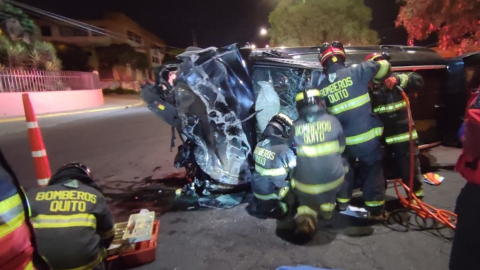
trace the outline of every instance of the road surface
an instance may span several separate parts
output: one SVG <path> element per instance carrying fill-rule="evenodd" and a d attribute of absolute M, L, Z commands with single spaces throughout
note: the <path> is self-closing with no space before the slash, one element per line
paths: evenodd
<path fill-rule="evenodd" d="M 274 269 L 283 265 L 298 265 L 302 264 L 335 269 L 370 270 L 374 269 L 393 270 L 415 269 L 430 270 L 447 270 L 451 241 L 438 235 L 437 230 L 408 230 L 398 225 L 377 225 L 341 215 L 336 215 L 333 221 L 321 223 L 322 228 L 313 241 L 305 246 L 294 245 L 275 234 L 275 221 L 257 219 L 247 215 L 244 204 L 229 210 L 184 211 L 168 212 L 160 216 L 161 225 L 155 262 L 135 269 L 195 270 L 254 269 Z M 39 120 L 52 168 L 57 168 L 68 161 L 79 161 L 88 164 L 96 177 L 109 193 L 118 193 L 120 197 L 112 197 L 117 203 L 123 192 L 132 193 L 136 187 L 149 187 L 149 195 L 155 202 L 125 202 L 122 211 L 115 211 L 117 221 L 123 221 L 131 209 L 161 205 L 171 199 L 170 194 L 160 192 L 148 183 L 176 171 L 172 165 L 176 150 L 170 153 L 171 128 L 158 119 L 143 106 L 132 108 L 43 119 Z M 30 188 L 37 186 L 27 136 L 23 122 L 0 123 L 0 145 L 24 186 Z M 438 158 L 437 170 L 447 179 L 438 187 L 426 186 L 426 202 L 453 211 L 456 197 L 465 182 L 459 175 L 451 170 L 459 151 L 455 149 L 437 148 L 428 155 Z M 394 205 L 395 193 L 389 188 L 390 205 Z M 451 232 L 442 230 L 444 234 L 451 236 Z"/>

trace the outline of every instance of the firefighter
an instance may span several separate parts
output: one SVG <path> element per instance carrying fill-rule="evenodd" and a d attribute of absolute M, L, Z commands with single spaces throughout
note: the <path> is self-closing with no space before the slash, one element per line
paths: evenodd
<path fill-rule="evenodd" d="M 29 222 L 28 207 L 28 203 L 15 175 L 0 150 L 0 248 L 0 270 L 30 270 L 34 269 L 41 270 L 46 270 L 50 268 L 37 251 L 36 246 L 33 228 Z"/>
<path fill-rule="evenodd" d="M 313 84 L 318 90 L 325 101 L 328 111 L 337 117 L 342 125 L 346 138 L 346 146 L 345 155 L 351 165 L 358 159 L 360 164 L 360 174 L 364 176 L 363 187 L 363 195 L 369 218 L 374 219 L 383 219 L 385 188 L 385 180 L 383 174 L 380 136 L 381 137 L 383 128 L 380 119 L 372 113 L 368 87 L 370 81 L 381 82 L 387 78 L 390 71 L 390 64 L 386 61 L 369 61 L 350 67 L 345 67 L 346 55 L 342 44 L 336 41 L 331 44 L 325 43 L 320 49 L 319 59 L 324 69 L 325 77 L 322 81 Z M 346 179 L 338 195 L 337 201 L 340 210 L 346 209 L 351 198 L 353 190 L 353 170 L 350 169 L 346 176 Z"/>
<path fill-rule="evenodd" d="M 397 173 L 405 184 L 409 185 L 410 173 L 410 145 L 409 122 L 407 110 L 407 105 L 398 86 L 407 92 L 419 91 L 424 86 L 423 78 L 417 73 L 412 72 L 407 74 L 393 73 L 391 77 L 380 83 L 372 81 L 370 85 L 370 95 L 372 102 L 373 111 L 377 114 L 382 121 L 384 126 L 384 141 L 386 145 L 386 152 L 388 157 L 393 155 L 395 164 L 397 169 Z M 421 198 L 425 195 L 422 186 L 422 177 L 420 171 L 420 165 L 418 157 L 418 133 L 413 129 L 412 137 L 415 141 L 414 176 L 413 191 L 416 196 Z M 374 61 L 389 60 L 388 53 L 373 53 L 366 57 L 365 61 Z"/>
<path fill-rule="evenodd" d="M 79 163 L 70 163 L 61 167 L 50 180 L 49 185 L 45 188 L 30 190 L 28 195 L 32 210 L 32 219 L 38 241 L 40 253 L 45 257 L 54 270 L 59 269 L 104 269 L 103 260 L 106 256 L 106 249 L 114 238 L 113 221 L 104 197 L 92 179 L 89 168 Z"/>
<path fill-rule="evenodd" d="M 296 158 L 294 152 L 289 146 L 289 135 L 293 122 L 287 115 L 281 113 L 272 117 L 264 131 L 261 140 L 258 142 L 254 151 L 255 170 L 252 183 L 252 190 L 255 197 L 254 203 L 250 206 L 254 213 L 270 218 L 275 218 L 280 219 L 286 216 L 292 204 L 292 197 L 287 195 L 289 192 L 289 185 L 288 181 L 291 170 L 296 166 Z"/>
<path fill-rule="evenodd" d="M 333 116 L 327 113 L 320 95 L 320 91 L 311 89 L 296 95 L 296 105 L 300 117 L 295 122 L 291 134 L 294 143 L 297 148 L 297 165 L 293 172 L 291 184 L 294 193 L 299 203 L 295 220 L 297 234 L 312 238 L 315 232 L 317 218 L 330 219 L 335 207 L 336 196 L 344 180 L 346 165 L 343 161 L 341 155 L 345 147 L 345 138 L 340 122 Z"/>

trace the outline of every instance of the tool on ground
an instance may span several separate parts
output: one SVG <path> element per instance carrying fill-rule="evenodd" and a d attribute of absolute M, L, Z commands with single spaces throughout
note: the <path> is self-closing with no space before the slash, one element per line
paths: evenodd
<path fill-rule="evenodd" d="M 35 113 L 28 94 L 26 93 L 21 95 L 22 97 L 27 127 L 30 141 L 31 149 L 32 156 L 33 158 L 38 185 L 44 187 L 48 185 L 49 180 L 51 176 L 51 171 L 49 162 L 45 148 L 41 132 L 39 128 Z"/>
<path fill-rule="evenodd" d="M 410 159 L 410 164 L 409 185 L 404 184 L 401 179 L 395 180 L 394 184 L 395 190 L 400 202 L 405 208 L 409 208 L 415 211 L 422 219 L 430 218 L 447 227 L 454 230 L 456 226 L 457 215 L 453 212 L 441 209 L 438 209 L 420 200 L 413 192 L 414 163 L 415 144 L 413 138 L 413 126 L 414 126 L 409 99 L 403 89 L 398 86 L 396 86 L 401 93 L 407 105 L 407 109 L 409 122 L 409 127 Z M 407 198 L 401 195 L 398 187 L 403 186 L 407 195 Z"/>
<path fill-rule="evenodd" d="M 441 184 L 444 180 L 445 179 L 444 177 L 434 173 L 428 173 L 423 175 L 423 178 L 424 176 L 423 182 L 428 183 L 428 184 L 437 186 Z"/>

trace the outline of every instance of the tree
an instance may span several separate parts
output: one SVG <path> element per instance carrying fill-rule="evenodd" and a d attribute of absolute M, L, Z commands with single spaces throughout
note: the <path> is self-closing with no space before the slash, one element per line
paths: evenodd
<path fill-rule="evenodd" d="M 480 1 L 464 0 L 403 0 L 397 2 L 402 5 L 396 22 L 397 26 L 404 26 L 408 33 L 409 37 L 409 44 L 413 44 L 413 40 L 423 40 L 429 37 L 433 33 L 437 33 L 439 40 L 439 47 L 443 49 L 449 49 L 455 45 L 459 45 L 458 54 L 470 51 L 479 50 L 480 46 L 479 42 L 480 40 Z"/>
<path fill-rule="evenodd" d="M 55 49 L 51 43 L 36 40 L 38 29 L 32 20 L 20 9 L 16 8 L 11 5 L 0 0 L 0 65 L 10 68 L 28 68 L 48 70 L 57 70 L 61 69 L 61 61 L 57 58 Z"/>
<path fill-rule="evenodd" d="M 81 71 L 91 71 L 89 65 L 88 60 L 89 62 L 89 57 L 87 53 L 83 49 L 76 45 L 72 44 L 54 43 L 56 49 L 58 57 L 61 59 L 64 70 Z"/>
<path fill-rule="evenodd" d="M 29 18 L 22 10 L 2 1 L 0 1 L 0 24 L 1 30 L 7 34 L 10 38 L 12 40 L 22 39 L 24 42 L 28 43 L 38 34 L 39 30 L 34 21 Z"/>
<path fill-rule="evenodd" d="M 122 43 L 120 44 L 112 44 L 108 46 L 100 47 L 96 47 L 96 51 L 101 69 L 110 69 L 115 68 L 119 74 L 121 82 L 122 81 L 127 71 L 127 67 L 129 66 L 133 69 L 138 69 L 143 70 L 149 68 L 149 62 L 147 57 L 145 53 L 138 52 L 130 45 L 126 43 Z"/>
<path fill-rule="evenodd" d="M 278 46 L 314 46 L 337 39 L 345 44 L 365 45 L 366 44 L 378 44 L 379 41 L 377 33 L 369 28 L 369 23 L 372 19 L 371 14 L 371 10 L 363 4 L 363 0 L 280 0 L 276 8 L 269 14 L 269 21 L 271 26 L 270 33 L 270 39 L 271 45 Z"/>

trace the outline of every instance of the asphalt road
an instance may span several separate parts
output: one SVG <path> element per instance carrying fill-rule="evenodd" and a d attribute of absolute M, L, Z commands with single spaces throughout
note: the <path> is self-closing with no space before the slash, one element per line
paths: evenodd
<path fill-rule="evenodd" d="M 85 163 L 91 168 L 95 177 L 101 181 L 124 181 L 131 182 L 151 176 L 153 171 L 162 168 L 166 171 L 173 172 L 173 161 L 176 151 L 170 152 L 171 128 L 155 116 L 144 106 L 131 108 L 48 118 L 38 120 L 41 129 L 50 163 L 53 172 L 63 164 L 74 161 Z M 0 123 L 0 146 L 25 188 L 37 187 L 26 127 L 23 121 L 8 123 Z"/>
<path fill-rule="evenodd" d="M 251 217 L 246 213 L 244 204 L 229 210 L 182 211 L 168 212 L 158 217 L 161 223 L 155 262 L 135 269 L 159 270 L 174 270 L 274 269 L 283 265 L 307 265 L 336 269 L 361 270 L 403 270 L 408 269 L 439 270 L 448 269 L 448 259 L 451 247 L 451 241 L 440 235 L 436 229 L 419 229 L 414 225 L 408 230 L 392 221 L 388 224 L 374 224 L 337 214 L 331 222 L 321 222 L 321 228 L 312 242 L 302 246 L 296 245 L 275 234 L 275 220 L 262 220 Z M 135 188 L 147 186 L 155 199 L 155 204 L 140 204 L 126 201 L 122 212 L 115 211 L 117 221 L 123 221 L 128 211 L 146 206 L 162 204 L 168 194 L 160 192 L 155 187 L 147 183 L 176 171 L 171 165 L 176 151 L 170 152 L 170 128 L 142 106 L 127 109 L 54 118 L 40 119 L 39 124 L 42 130 L 52 168 L 56 168 L 69 161 L 80 161 L 90 165 L 96 178 L 107 188 L 107 192 L 132 193 Z M 36 186 L 26 129 L 21 127 L 24 123 L 0 123 L 0 145 L 24 186 L 30 188 Z M 457 149 L 438 148 L 427 155 L 438 158 L 438 164 L 433 164 L 446 179 L 442 185 L 436 187 L 426 186 L 426 196 L 425 201 L 437 207 L 453 210 L 456 197 L 465 181 L 451 169 L 459 153 Z M 395 192 L 389 188 L 390 207 L 395 204 Z M 441 230 L 442 234 L 451 236 L 451 231 Z M 125 205 L 132 206 L 130 210 Z"/>

